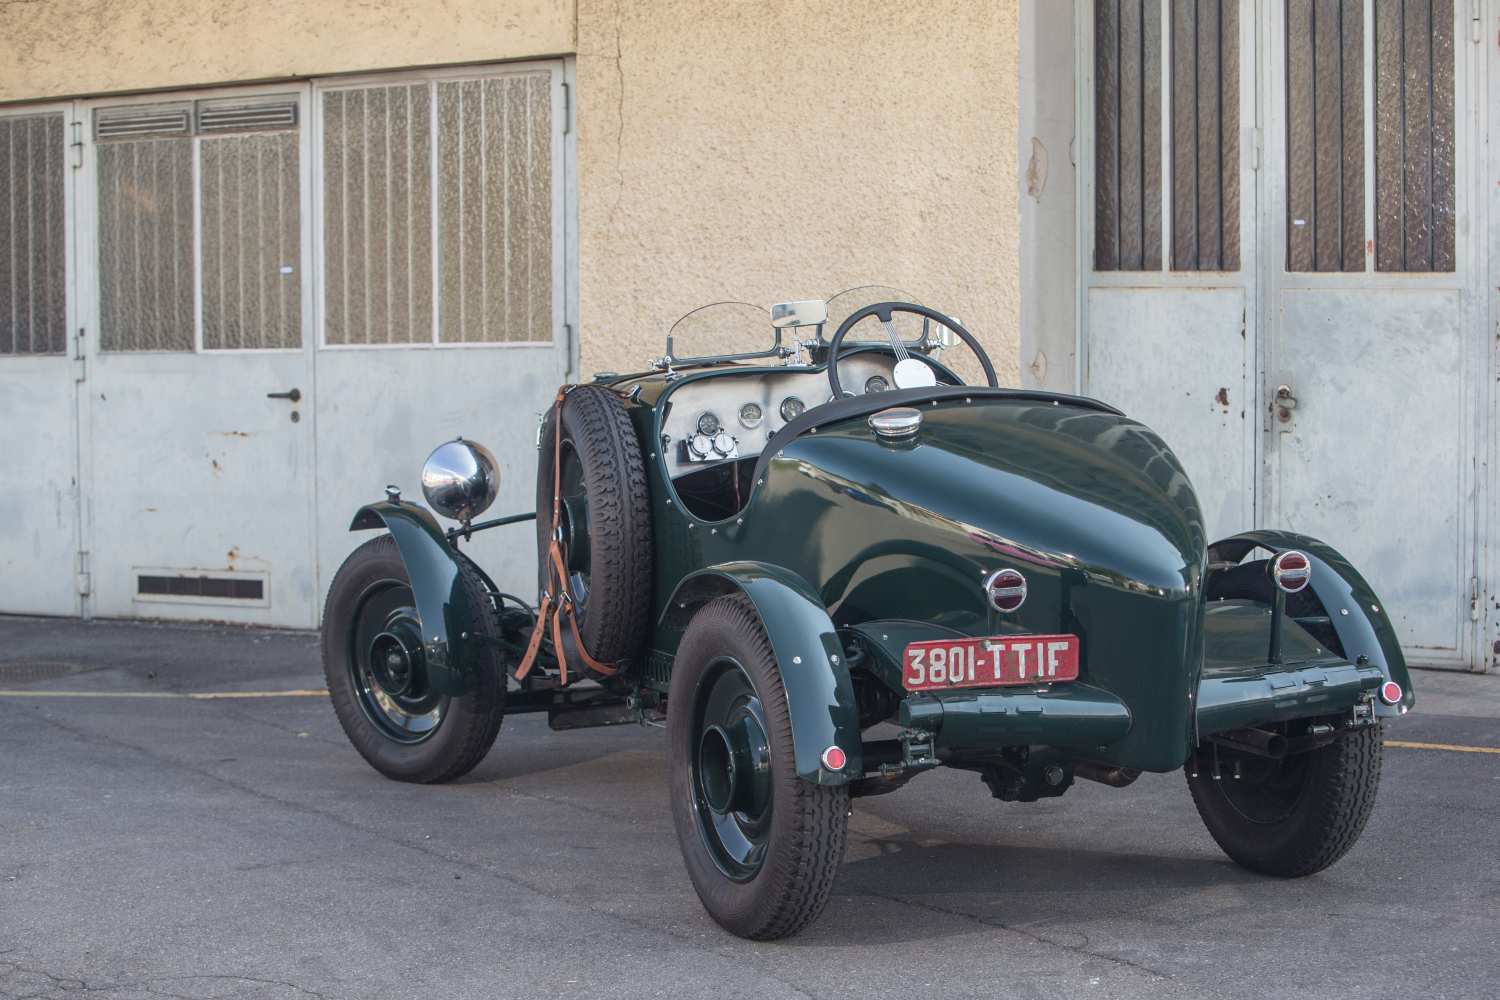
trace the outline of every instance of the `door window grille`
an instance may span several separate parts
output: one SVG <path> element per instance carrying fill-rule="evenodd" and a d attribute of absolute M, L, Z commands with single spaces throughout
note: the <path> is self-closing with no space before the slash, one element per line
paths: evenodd
<path fill-rule="evenodd" d="M 1447 272 L 1455 271 L 1455 69 L 1453 0 L 1382 0 L 1375 4 L 1375 167 L 1376 187 L 1375 254 L 1378 271 Z"/>
<path fill-rule="evenodd" d="M 64 117 L 61 113 L 0 118 L 0 355 L 63 354 L 66 346 Z"/>
<path fill-rule="evenodd" d="M 325 91 L 321 97 L 325 344 L 550 343 L 553 333 L 554 128 L 550 71 L 498 73 L 479 78 Z"/>
<path fill-rule="evenodd" d="M 101 110 L 95 117 L 98 163 L 100 346 L 105 351 L 194 351 L 201 331 L 201 349 L 295 348 L 301 346 L 300 187 L 296 102 L 281 97 L 249 101 L 216 100 Z M 199 241 L 195 244 L 195 193 Z"/>
<path fill-rule="evenodd" d="M 1296 272 L 1365 270 L 1364 6 L 1364 0 L 1288 0 L 1286 29 L 1287 73 L 1287 269 Z"/>
<path fill-rule="evenodd" d="M 1167 0 L 1165 38 L 1162 0 L 1094 0 L 1095 131 L 1095 271 L 1236 270 L 1240 267 L 1239 0 Z M 1164 261 L 1164 240 L 1170 238 L 1170 258 Z M 1163 233 L 1170 208 L 1170 234 Z"/>

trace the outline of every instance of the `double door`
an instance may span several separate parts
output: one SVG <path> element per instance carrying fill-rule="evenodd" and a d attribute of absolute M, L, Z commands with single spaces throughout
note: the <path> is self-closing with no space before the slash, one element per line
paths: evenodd
<path fill-rule="evenodd" d="M 1493 421 L 1483 237 L 1482 52 L 1471 7 L 1448 0 L 1281 0 L 1263 3 L 1103 0 L 1082 5 L 1083 120 L 1089 123 L 1083 244 L 1090 249 L 1083 299 L 1083 387 L 1162 431 L 1196 483 L 1213 538 L 1263 524 L 1321 537 L 1345 553 L 1381 593 L 1411 660 L 1430 665 L 1484 670 L 1500 632 L 1485 616 L 1487 520 L 1494 495 L 1485 476 Z"/>
<path fill-rule="evenodd" d="M 460 433 L 492 446 L 508 474 L 500 503 L 530 509 L 535 418 L 569 370 L 568 146 L 562 64 L 544 63 L 84 102 L 0 115 L 0 314 L 0 423 L 8 428 L 0 507 L 25 534 L 0 552 L 0 611 L 221 620 L 302 627 L 316 626 L 330 576 L 361 536 L 346 531 L 352 511 L 394 482 L 419 497 L 418 471 L 428 449 Z M 530 548 L 487 537 L 478 547 L 500 582 L 521 588 L 535 577 Z"/>

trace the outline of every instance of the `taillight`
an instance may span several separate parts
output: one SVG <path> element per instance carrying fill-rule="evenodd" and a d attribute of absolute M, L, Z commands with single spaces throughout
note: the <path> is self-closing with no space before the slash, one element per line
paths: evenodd
<path fill-rule="evenodd" d="M 847 757 L 844 751 L 837 745 L 831 745 L 821 754 L 821 763 L 825 769 L 835 772 L 842 771 L 847 763 Z"/>
<path fill-rule="evenodd" d="M 1400 685 L 1393 681 L 1387 681 L 1380 686 L 1378 694 L 1381 701 L 1388 706 L 1394 706 L 1401 702 L 1403 695 L 1403 691 Z"/>
<path fill-rule="evenodd" d="M 1276 555 L 1271 564 L 1271 574 L 1273 581 L 1279 589 L 1289 594 L 1301 591 L 1308 585 L 1311 579 L 1311 564 L 1309 559 L 1304 553 L 1294 550 L 1287 550 Z"/>
<path fill-rule="evenodd" d="M 988 599 L 994 610 L 1005 613 L 1016 611 L 1024 602 L 1027 595 L 1027 583 L 1025 578 L 1018 570 L 1006 568 L 997 571 L 989 576 L 984 584 Z"/>

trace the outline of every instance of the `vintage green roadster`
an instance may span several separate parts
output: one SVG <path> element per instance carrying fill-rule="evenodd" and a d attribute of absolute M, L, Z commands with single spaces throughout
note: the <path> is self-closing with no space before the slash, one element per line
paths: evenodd
<path fill-rule="evenodd" d="M 899 295 L 864 292 L 823 301 L 708 307 L 678 321 L 651 370 L 562 388 L 538 430 L 537 511 L 478 521 L 499 488 L 494 456 L 462 437 L 437 448 L 421 474 L 427 509 L 396 491 L 356 512 L 351 529 L 384 529 L 353 552 L 330 585 L 321 645 L 333 706 L 352 744 L 383 775 L 410 782 L 444 782 L 468 772 L 487 754 L 507 713 L 545 712 L 555 730 L 633 721 L 665 728 L 673 818 L 688 875 L 708 912 L 732 933 L 765 940 L 795 933 L 822 911 L 841 863 L 852 799 L 887 792 L 939 765 L 976 772 L 997 799 L 1025 802 L 1062 794 L 1079 778 L 1124 788 L 1145 771 L 1185 770 L 1192 797 L 1210 833 L 1234 862 L 1270 876 L 1307 876 L 1339 860 L 1359 836 L 1372 809 L 1381 767 L 1380 722 L 1413 706 L 1410 678 L 1385 608 L 1352 565 L 1326 543 L 1280 530 L 1256 530 L 1209 542 L 1194 490 L 1167 444 L 1148 428 L 1095 399 L 1002 387 L 979 343 L 957 320 Z M 535 520 L 540 579 L 535 604 L 502 592 L 459 546 L 475 532 Z M 966 369 L 938 359 L 961 342 L 973 352 Z"/>

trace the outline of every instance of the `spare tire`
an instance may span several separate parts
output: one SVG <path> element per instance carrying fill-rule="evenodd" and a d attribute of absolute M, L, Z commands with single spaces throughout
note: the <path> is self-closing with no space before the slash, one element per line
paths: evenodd
<path fill-rule="evenodd" d="M 537 484 L 537 535 L 541 587 L 548 587 L 547 554 L 551 541 L 555 456 L 560 454 L 562 509 L 557 530 L 565 545 L 570 586 L 576 601 L 578 630 L 587 654 L 610 665 L 635 656 L 646 635 L 653 575 L 650 493 L 640 446 L 622 398 L 603 386 L 581 386 L 569 391 L 561 408 L 561 445 L 556 442 L 558 411 L 556 404 L 545 416 L 541 432 Z M 572 633 L 564 628 L 564 650 L 570 667 L 581 669 Z"/>

